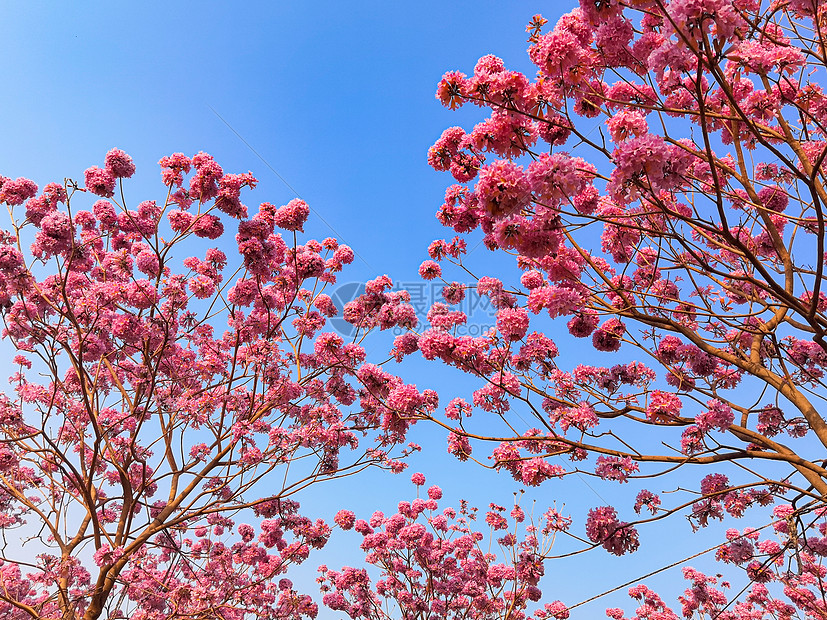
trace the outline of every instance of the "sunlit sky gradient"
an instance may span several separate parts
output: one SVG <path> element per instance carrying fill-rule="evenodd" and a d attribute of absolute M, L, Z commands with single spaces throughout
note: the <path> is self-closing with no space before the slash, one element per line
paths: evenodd
<path fill-rule="evenodd" d="M 483 117 L 479 110 L 446 111 L 434 98 L 436 83 L 446 70 L 457 69 L 470 73 L 481 54 L 496 53 L 512 68 L 534 74 L 526 54 L 525 24 L 538 11 L 553 22 L 576 2 L 468 1 L 399 3 L 362 0 L 358 2 L 165 2 L 5 3 L 0 24 L 0 57 L 2 61 L 0 175 L 30 177 L 39 184 L 82 176 L 84 168 L 102 164 L 106 151 L 117 146 L 133 156 L 139 171 L 126 185 L 129 202 L 163 198 L 156 161 L 173 152 L 211 152 L 227 173 L 252 171 L 261 182 L 258 189 L 241 197 L 254 211 L 259 201 L 284 204 L 298 193 L 315 210 L 306 229 L 314 237 L 334 236 L 352 246 L 360 257 L 340 282 L 361 281 L 385 273 L 400 282 L 414 282 L 429 241 L 447 234 L 433 217 L 452 178 L 427 167 L 426 150 L 447 126 L 459 124 L 469 129 Z M 337 508 L 351 508 L 364 517 L 376 509 L 391 511 L 399 499 L 411 499 L 410 471 L 422 471 L 446 490 L 445 506 L 465 496 L 484 510 L 488 501 L 508 505 L 517 486 L 509 476 L 458 464 L 445 453 L 444 433 L 419 429 L 413 438 L 425 446 L 407 473 L 395 478 L 379 473 L 331 484 L 299 498 L 309 515 L 331 518 Z M 678 516 L 668 529 L 641 531 L 642 551 L 620 560 L 599 551 L 575 559 L 550 563 L 543 589 L 547 599 L 574 603 L 719 541 L 716 537 L 691 538 L 689 525 Z M 549 483 L 530 495 L 538 501 L 538 514 L 555 500 L 574 515 L 577 533 L 583 535 L 583 519 L 588 508 L 623 498 L 624 510 L 631 513 L 630 488 L 575 477 Z M 313 568 L 323 561 L 333 568 L 360 561 L 359 536 L 349 532 L 307 561 L 308 569 L 291 574 L 300 589 L 315 595 Z M 446 403 L 462 383 L 441 374 L 435 365 L 413 362 L 404 371 L 422 387 L 437 387 Z M 572 618 L 602 617 L 605 606 L 635 607 L 623 592 L 577 609 Z M 685 587 L 676 568 L 647 583 L 674 595 Z M 471 255 L 481 266 L 508 264 L 481 247 Z M 320 618 L 339 617 L 322 608 Z M 381 345 L 373 353 L 384 360 Z"/>

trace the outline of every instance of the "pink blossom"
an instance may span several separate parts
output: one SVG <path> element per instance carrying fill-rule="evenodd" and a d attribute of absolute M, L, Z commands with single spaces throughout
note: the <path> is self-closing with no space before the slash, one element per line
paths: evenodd
<path fill-rule="evenodd" d="M 190 228 L 196 236 L 211 239 L 216 239 L 222 235 L 224 230 L 223 225 L 218 217 L 210 214 L 204 214 L 196 218 Z"/>
<path fill-rule="evenodd" d="M 527 178 L 537 201 L 546 206 L 556 206 L 561 201 L 569 198 L 581 192 L 596 173 L 596 169 L 590 164 L 579 158 L 561 154 L 542 154 L 539 158 L 532 162 L 527 169 Z"/>
<path fill-rule="evenodd" d="M 583 215 L 590 215 L 596 211 L 599 205 L 600 193 L 593 185 L 589 185 L 580 193 L 573 197 L 572 202 L 577 212 Z"/>
<path fill-rule="evenodd" d="M 681 436 L 681 450 L 684 454 L 689 455 L 695 454 L 703 450 L 704 446 L 704 433 L 695 425 L 691 425 L 684 430 Z"/>
<path fill-rule="evenodd" d="M 54 211 L 42 219 L 39 230 L 35 237 L 35 242 L 32 246 L 33 254 L 46 257 L 67 252 L 72 247 L 74 231 L 68 215 L 64 212 Z"/>
<path fill-rule="evenodd" d="M 61 186 L 55 183 L 50 183 L 45 186 L 42 194 L 38 197 L 31 197 L 26 204 L 26 217 L 37 226 L 44 217 L 57 209 L 59 203 L 66 202 L 67 198 L 66 190 Z M 7 203 L 13 206 L 23 201 L 25 195 L 36 193 L 37 187 L 33 184 L 27 188 L 31 191 L 26 192 L 24 188 L 15 189 L 17 182 L 8 180 L 4 183 L 0 176 L 0 200 L 4 195 Z M 20 189 L 24 190 L 21 195 Z"/>
<path fill-rule="evenodd" d="M 137 269 L 143 273 L 150 276 L 157 276 L 159 273 L 159 261 L 156 253 L 149 250 L 143 250 L 137 255 L 135 262 Z"/>
<path fill-rule="evenodd" d="M 727 475 L 716 473 L 713 474 L 709 474 L 702 479 L 700 486 L 701 493 L 706 496 L 716 494 L 730 487 Z"/>
<path fill-rule="evenodd" d="M 441 266 L 437 263 L 431 260 L 426 260 L 419 266 L 419 274 L 423 279 L 430 280 L 440 277 L 442 274 Z"/>
<path fill-rule="evenodd" d="M 103 544 L 93 555 L 93 560 L 97 566 L 110 566 L 113 564 L 123 555 L 124 551 L 122 547 L 117 547 L 113 549 L 107 544 Z"/>
<path fill-rule="evenodd" d="M 210 451 L 209 447 L 205 443 L 195 445 L 191 448 L 189 453 L 191 458 L 202 462 L 206 461 L 207 456 L 209 455 Z"/>
<path fill-rule="evenodd" d="M 627 263 L 632 259 L 636 247 L 640 244 L 642 237 L 640 228 L 625 207 L 608 202 L 603 202 L 598 211 L 603 221 L 603 232 L 601 236 L 602 249 L 610 254 L 615 262 L 620 264 Z"/>
<path fill-rule="evenodd" d="M 775 71 L 779 73 L 786 72 L 793 73 L 805 63 L 805 59 L 801 50 L 791 45 L 777 45 L 765 39 L 764 41 L 744 40 L 740 41 L 736 44 L 731 56 L 734 60 L 738 60 L 749 71 L 763 76 Z"/>
<path fill-rule="evenodd" d="M 482 168 L 475 190 L 481 208 L 496 218 L 502 218 L 512 214 L 527 206 L 530 200 L 530 184 L 522 168 L 506 160 L 498 160 Z"/>
<path fill-rule="evenodd" d="M 195 169 L 195 173 L 190 181 L 189 193 L 192 198 L 202 203 L 219 195 L 219 181 L 223 175 L 223 171 L 211 155 L 203 152 L 200 152 L 192 157 L 192 165 Z"/>
<path fill-rule="evenodd" d="M 344 530 L 349 530 L 353 528 L 355 523 L 355 515 L 352 511 L 346 510 L 339 510 L 334 517 L 334 521 L 338 526 Z"/>
<path fill-rule="evenodd" d="M 656 514 L 661 502 L 659 496 L 649 491 L 644 489 L 637 494 L 634 509 L 637 514 L 640 514 L 643 507 L 646 507 L 653 515 Z"/>
<path fill-rule="evenodd" d="M 682 149 L 666 142 L 659 136 L 649 133 L 642 136 L 628 139 L 618 144 L 613 154 L 616 166 L 612 172 L 607 189 L 617 198 L 622 201 L 635 200 L 640 194 L 640 188 L 635 179 L 644 178 L 643 183 L 655 191 L 675 189 L 683 183 L 682 173 L 687 164 L 688 157 Z"/>
<path fill-rule="evenodd" d="M 617 143 L 625 140 L 631 137 L 638 137 L 648 133 L 648 124 L 643 113 L 635 110 L 621 110 L 606 121 L 612 140 Z"/>
<path fill-rule="evenodd" d="M 557 114 L 547 114 L 545 119 L 539 124 L 538 129 L 539 137 L 551 145 L 556 146 L 562 146 L 567 142 L 571 134 L 572 125 L 564 116 Z"/>
<path fill-rule="evenodd" d="M 442 288 L 442 295 L 446 302 L 452 305 L 460 304 L 465 298 L 465 286 L 458 282 L 453 282 Z"/>
<path fill-rule="evenodd" d="M 319 294 L 314 301 L 313 304 L 321 313 L 327 317 L 333 317 L 338 314 L 338 310 L 335 305 L 330 296 L 326 294 Z"/>
<path fill-rule="evenodd" d="M 491 152 L 501 157 L 516 157 L 520 155 L 522 145 L 529 146 L 535 142 L 538 136 L 535 125 L 527 117 L 506 113 L 501 110 L 495 109 L 489 118 L 476 125 L 471 133 L 467 134 L 460 145 L 465 151 L 458 154 L 452 163 L 451 172 L 456 180 L 464 182 L 474 177 L 482 164 L 481 155 L 470 155 L 474 153 Z M 499 96 L 483 80 L 476 80 L 476 87 L 487 89 L 486 96 Z M 501 83 L 496 85 L 509 89 L 519 89 L 523 84 L 507 84 Z M 524 78 L 518 77 L 516 81 L 521 83 Z M 520 74 L 511 73 L 510 76 L 519 76 Z"/>
<path fill-rule="evenodd" d="M 618 457 L 601 455 L 597 459 L 595 473 L 605 480 L 615 480 L 621 483 L 627 482 L 627 478 L 629 474 L 637 472 L 639 469 L 637 464 L 629 457 L 622 458 Z"/>
<path fill-rule="evenodd" d="M 525 271 L 521 276 L 520 281 L 523 287 L 527 289 L 533 289 L 541 287 L 544 285 L 544 280 L 542 274 L 536 270 Z"/>
<path fill-rule="evenodd" d="M 731 0 L 674 0 L 669 4 L 670 20 L 682 34 L 696 40 L 701 38 L 703 34 L 712 32 L 723 41 L 734 36 L 737 30 L 746 26 L 746 24 Z"/>
<path fill-rule="evenodd" d="M 569 610 L 560 600 L 549 603 L 544 604 L 544 611 L 547 615 L 547 617 L 557 620 L 567 620 L 570 616 Z"/>
<path fill-rule="evenodd" d="M 567 325 L 569 332 L 572 336 L 580 338 L 587 337 L 592 334 L 599 324 L 599 318 L 597 314 L 587 310 L 576 313 L 573 318 L 568 321 Z"/>
<path fill-rule="evenodd" d="M 538 38 L 536 44 L 529 48 L 529 54 L 533 63 L 539 67 L 541 71 L 553 79 L 558 79 L 568 86 L 580 86 L 593 75 L 593 53 L 584 42 L 584 38 L 564 29 L 556 29 Z"/>
<path fill-rule="evenodd" d="M 782 411 L 776 407 L 771 405 L 767 405 L 759 412 L 757 428 L 758 432 L 768 437 L 776 436 L 786 425 L 786 421 Z"/>
<path fill-rule="evenodd" d="M 93 194 L 106 198 L 113 196 L 116 182 L 116 178 L 109 172 L 96 166 L 87 169 L 84 174 L 86 188 Z"/>
<path fill-rule="evenodd" d="M 466 461 L 472 453 L 472 448 L 469 440 L 466 436 L 452 432 L 450 432 L 447 437 L 448 447 L 448 452 L 462 461 Z"/>
<path fill-rule="evenodd" d="M 516 341 L 522 339 L 526 334 L 529 324 L 529 319 L 525 310 L 521 308 L 509 309 L 511 308 L 503 308 L 498 311 L 497 316 L 497 327 L 501 334 L 509 341 Z"/>
<path fill-rule="evenodd" d="M 594 347 L 599 351 L 611 352 L 619 350 L 622 342 L 622 337 L 625 333 L 625 326 L 619 319 L 614 317 L 605 321 L 592 335 L 592 342 Z"/>
<path fill-rule="evenodd" d="M 179 210 L 171 210 L 167 216 L 169 220 L 171 228 L 176 232 L 183 232 L 189 229 L 196 217 L 189 213 Z"/>
<path fill-rule="evenodd" d="M 461 106 L 464 102 L 465 79 L 466 75 L 457 71 L 452 71 L 445 74 L 439 83 L 436 94 L 436 98 L 445 106 L 454 109 Z"/>
<path fill-rule="evenodd" d="M 586 526 L 587 537 L 593 542 L 601 544 L 608 552 L 618 555 L 636 551 L 639 546 L 638 535 L 636 529 L 628 524 L 618 520 L 616 510 L 608 505 L 590 510 L 587 517 Z"/>
<path fill-rule="evenodd" d="M 634 66 L 634 60 L 629 45 L 635 33 L 631 21 L 620 16 L 616 15 L 602 21 L 595 32 L 595 45 L 600 52 L 599 59 L 600 64 L 609 67 Z"/>
<path fill-rule="evenodd" d="M 407 333 L 396 337 L 394 340 L 394 346 L 391 352 L 399 363 L 404 357 L 413 353 L 419 349 L 418 337 L 414 334 Z"/>
<path fill-rule="evenodd" d="M 467 319 L 467 315 L 459 311 L 454 311 L 444 304 L 437 302 L 432 305 L 426 316 L 427 320 L 434 328 L 448 330 L 458 325 L 464 324 Z M 410 314 L 414 314 L 411 306 Z"/>
<path fill-rule="evenodd" d="M 711 429 L 716 429 L 720 431 L 725 431 L 734 421 L 734 414 L 730 406 L 722 401 L 717 399 L 712 399 L 707 401 L 708 411 L 698 414 L 695 419 L 695 423 L 702 432 L 706 432 Z"/>
<path fill-rule="evenodd" d="M 560 286 L 541 286 L 543 287 L 534 288 L 530 291 L 527 303 L 527 307 L 535 314 L 539 313 L 541 310 L 546 309 L 550 317 L 554 318 L 571 314 L 583 307 L 583 299 L 579 292 L 571 288 Z"/>
<path fill-rule="evenodd" d="M 146 279 L 142 279 L 133 282 L 126 286 L 126 291 L 127 299 L 131 305 L 139 309 L 146 309 L 151 307 L 158 301 L 158 294 L 154 285 Z"/>
<path fill-rule="evenodd" d="M 15 180 L 0 176 L 0 202 L 4 202 L 11 206 L 16 206 L 35 196 L 37 192 L 37 185 L 32 181 L 28 179 L 20 177 Z"/>
<path fill-rule="evenodd" d="M 309 216 L 310 210 L 308 205 L 302 199 L 293 199 L 285 205 L 276 210 L 273 221 L 275 225 L 286 230 L 303 232 L 303 226 Z"/>
<path fill-rule="evenodd" d="M 105 156 L 105 169 L 112 177 L 119 178 L 130 178 L 134 173 L 136 168 L 131 157 L 121 150 L 113 147 Z"/>
<path fill-rule="evenodd" d="M 465 135 L 465 131 L 460 127 L 451 127 L 446 129 L 437 141 L 428 151 L 428 164 L 436 170 L 444 171 L 449 169 L 452 161 L 459 151 L 459 147 L 462 140 Z"/>
<path fill-rule="evenodd" d="M 245 187 L 255 188 L 258 181 L 250 172 L 242 174 L 225 174 L 218 180 L 218 190 L 214 206 L 224 213 L 238 219 L 242 219 L 247 217 L 247 207 L 242 204 L 240 200 L 240 190 Z"/>
<path fill-rule="evenodd" d="M 183 175 L 189 172 L 191 168 L 191 160 L 182 153 L 176 153 L 164 157 L 158 162 L 162 169 L 162 179 L 165 185 L 176 185 L 180 187 L 183 182 Z"/>
<path fill-rule="evenodd" d="M 463 399 L 459 398 L 453 398 L 445 408 L 446 418 L 457 420 L 471 415 L 472 410 L 470 405 Z"/>
<path fill-rule="evenodd" d="M 549 368 L 550 361 L 558 355 L 559 351 L 555 343 L 549 338 L 543 334 L 535 332 L 528 335 L 526 342 L 520 349 L 516 355 L 512 356 L 512 362 L 517 370 L 525 370 L 535 363 L 541 368 L 545 370 Z"/>
<path fill-rule="evenodd" d="M 675 394 L 658 390 L 655 390 L 650 393 L 646 410 L 646 414 L 649 420 L 656 422 L 667 422 L 680 416 L 682 405 L 681 399 Z"/>
<path fill-rule="evenodd" d="M 776 519 L 780 519 L 773 524 L 775 531 L 782 533 L 789 533 L 789 523 L 795 514 L 795 509 L 790 504 L 779 504 L 773 508 L 773 515 Z"/>
<path fill-rule="evenodd" d="M 521 481 L 525 484 L 531 486 L 536 486 L 540 484 L 544 481 L 553 477 L 560 477 L 566 472 L 562 466 L 555 464 L 553 465 L 543 458 L 539 457 L 535 457 L 528 460 L 520 462 L 518 466 Z"/>

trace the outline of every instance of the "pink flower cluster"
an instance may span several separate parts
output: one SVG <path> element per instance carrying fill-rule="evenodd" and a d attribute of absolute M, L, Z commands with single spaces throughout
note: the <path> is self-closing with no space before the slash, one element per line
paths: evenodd
<path fill-rule="evenodd" d="M 589 510 L 586 522 L 586 532 L 589 540 L 597 544 L 601 544 L 608 552 L 618 555 L 636 551 L 639 546 L 638 533 L 634 527 L 618 520 L 616 510 L 610 506 L 604 506 Z"/>
<path fill-rule="evenodd" d="M 298 231 L 303 232 L 303 226 L 309 215 L 309 207 L 302 199 L 293 199 L 286 205 L 276 210 L 274 216 L 274 224 L 280 228 L 291 231 Z"/>

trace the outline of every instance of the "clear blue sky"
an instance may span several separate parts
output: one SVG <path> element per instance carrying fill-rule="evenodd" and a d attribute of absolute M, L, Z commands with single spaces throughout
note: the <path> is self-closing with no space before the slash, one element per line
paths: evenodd
<path fill-rule="evenodd" d="M 489 52 L 503 57 L 509 67 L 533 73 L 526 54 L 525 24 L 538 11 L 553 21 L 576 2 L 454 1 L 446 2 L 166 2 L 6 3 L 0 27 L 3 84 L 0 99 L 3 120 L 0 175 L 32 177 L 39 185 L 69 177 L 81 180 L 84 168 L 102 163 L 105 152 L 116 146 L 133 156 L 139 172 L 126 188 L 130 202 L 161 197 L 157 159 L 178 150 L 190 155 L 202 149 L 214 155 L 227 172 L 253 171 L 261 185 L 245 202 L 287 203 L 295 195 L 266 165 L 272 166 L 315 210 L 307 230 L 316 237 L 336 236 L 350 244 L 365 261 L 354 264 L 345 279 L 361 280 L 384 273 L 404 282 L 414 281 L 429 242 L 446 234 L 434 217 L 450 178 L 427 167 L 426 151 L 446 126 L 461 124 L 468 129 L 482 117 L 476 109 L 449 112 L 434 99 L 435 84 L 446 70 L 459 69 L 470 73 L 477 58 Z M 705 543 L 685 544 L 689 526 L 677 518 L 670 532 L 642 533 L 643 549 L 633 558 L 618 560 L 600 551 L 567 563 L 551 564 L 543 589 L 549 601 L 560 598 L 569 604 L 672 560 Z M 445 487 L 448 500 L 468 497 L 483 509 L 487 500 L 507 505 L 515 486 L 509 478 L 458 466 L 446 454 L 442 434 L 423 434 L 419 441 L 436 440 L 412 466 Z M 412 488 L 404 478 L 372 477 L 372 493 L 365 493 L 365 482 L 328 487 L 323 494 L 308 496 L 305 505 L 329 518 L 340 504 L 366 514 L 377 508 L 390 510 L 398 499 L 409 499 Z M 578 478 L 546 485 L 533 495 L 545 506 L 558 499 L 567 503 L 581 522 L 587 508 L 605 503 Z M 326 556 L 311 556 L 308 565 L 326 561 L 332 568 L 358 561 L 358 535 L 344 539 Z M 573 618 L 598 617 L 609 603 L 633 609 L 625 595 L 580 608 Z M 597 492 L 609 501 L 629 490 L 592 482 Z M 670 584 L 672 593 L 684 589 L 678 572 L 674 571 L 651 584 Z M 421 374 L 420 388 L 434 377 L 415 364 L 409 372 Z M 311 570 L 306 571 L 304 591 L 315 593 Z M 478 260 L 488 263 L 487 251 L 480 249 Z M 449 386 L 443 386 L 443 400 L 450 400 Z"/>
<path fill-rule="evenodd" d="M 469 71 L 480 55 L 498 49 L 510 65 L 528 69 L 524 25 L 542 7 L 523 2 L 440 2 L 396 3 L 363 1 L 355 3 L 334 2 L 166 3 L 32 3 L 5 6 L 1 30 L 5 86 L 0 95 L 4 124 L 0 168 L 6 176 L 31 175 L 39 182 L 82 176 L 84 168 L 99 163 L 107 150 L 115 145 L 131 154 L 148 191 L 157 191 L 155 161 L 173 151 L 212 153 L 228 172 L 252 170 L 262 182 L 254 198 L 280 204 L 294 195 L 210 109 L 214 109 L 374 268 L 398 277 L 412 277 L 429 241 L 442 232 L 433 216 L 449 178 L 426 167 L 426 150 L 446 126 L 460 122 L 461 116 L 444 109 L 434 98 L 435 85 L 445 70 L 462 67 Z M 331 234 L 317 218 L 314 234 Z M 129 185 L 138 199 L 137 182 Z"/>

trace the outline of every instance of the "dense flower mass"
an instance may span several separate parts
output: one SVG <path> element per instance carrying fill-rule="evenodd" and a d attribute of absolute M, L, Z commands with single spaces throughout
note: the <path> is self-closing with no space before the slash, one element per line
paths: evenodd
<path fill-rule="evenodd" d="M 468 411 L 449 406 L 445 412 L 449 451 L 460 460 L 480 459 L 478 446 L 490 445 L 490 465 L 530 487 L 576 471 L 621 484 L 637 477 L 685 475 L 665 485 L 695 493 L 683 501 L 670 494 L 676 512 L 686 509 L 692 529 L 760 513 L 753 508 L 796 498 L 798 521 L 779 522 L 782 541 L 759 540 L 758 528 L 731 528 L 715 559 L 743 570 L 751 586 L 737 593 L 714 577 L 686 567 L 689 588 L 681 599 L 683 617 L 742 618 L 824 617 L 823 526 L 814 524 L 826 514 L 827 472 L 815 453 L 827 446 L 827 423 L 820 404 L 827 395 L 827 302 L 823 288 L 824 168 L 827 114 L 822 61 L 824 6 L 811 0 L 766 3 L 728 0 L 619 1 L 583 0 L 554 24 L 538 14 L 529 22 L 529 56 L 537 74 L 512 71 L 499 56 L 484 55 L 469 74 L 450 70 L 438 84 L 437 99 L 450 110 L 471 103 L 486 115 L 473 126 L 448 128 L 428 153 L 428 163 L 454 177 L 436 217 L 445 227 L 515 261 L 494 273 L 478 272 L 468 256 L 448 256 L 437 242 L 430 250 L 440 269 L 427 275 L 452 280 L 451 267 L 469 276 L 497 319 L 484 344 L 446 329 L 417 335 L 424 358 L 463 370 L 479 380 Z M 633 503 L 592 509 L 586 520 L 586 539 L 616 555 L 634 551 L 640 544 L 635 524 L 620 519 L 629 508 L 658 522 L 674 512 L 663 496 L 639 489 Z M 679 617 L 658 595 L 640 584 L 629 591 L 640 605 L 634 619 Z M 622 609 L 609 609 L 609 618 L 625 620 Z M 497 418 L 474 416 L 474 409 L 497 414 Z M 731 468 L 739 473 L 737 485 L 726 477 Z M 569 458 L 572 470 L 556 463 Z"/>
<path fill-rule="evenodd" d="M 77 180 L 44 184 L 0 176 L 0 198 L 12 220 L 0 236 L 0 313 L 14 368 L 0 407 L 0 618 L 222 620 L 315 618 L 322 612 L 311 597 L 296 590 L 287 572 L 326 545 L 335 529 L 358 538 L 365 566 L 318 570 L 324 607 L 356 619 L 543 620 L 573 618 L 582 602 L 556 601 L 550 559 L 589 551 L 624 556 L 646 544 L 646 529 L 688 518 L 674 536 L 721 524 L 719 543 L 698 554 L 721 574 L 681 567 L 688 587 L 672 606 L 644 584 L 630 584 L 636 619 L 823 620 L 827 615 L 827 470 L 823 456 L 827 443 L 827 294 L 824 283 L 827 134 L 824 4 L 815 0 L 582 0 L 554 24 L 536 14 L 528 25 L 530 72 L 513 71 L 501 57 L 485 54 L 468 73 L 449 71 L 435 93 L 444 106 L 481 117 L 444 130 L 427 153 L 427 163 L 449 179 L 436 219 L 452 232 L 430 244 L 418 270 L 432 296 L 396 289 L 389 275 L 337 288 L 355 250 L 332 239 L 305 238 L 311 207 L 301 199 L 249 208 L 243 201 L 258 182 L 252 173 L 229 173 L 208 153 L 168 155 L 159 161 L 163 188 L 154 201 L 126 202 L 136 162 L 115 148 Z M 468 466 L 476 462 L 520 486 L 561 488 L 560 478 L 632 489 L 612 505 L 578 506 L 571 517 L 556 508 L 490 503 L 485 510 L 440 508 L 444 490 L 415 472 L 416 497 L 370 517 L 333 505 L 330 522 L 304 515 L 296 499 L 307 486 L 375 467 L 399 474 L 418 445 L 407 443 L 412 425 L 426 422 L 446 433 L 435 445 Z M 429 369 L 419 387 L 390 372 L 391 365 L 421 356 Z M 393 332 L 383 349 L 367 340 L 375 330 Z M 607 617 L 628 620 L 617 607 Z"/>
<path fill-rule="evenodd" d="M 364 348 L 322 328 L 341 313 L 328 293 L 354 252 L 333 239 L 286 242 L 274 227 L 300 233 L 310 208 L 298 199 L 279 209 L 265 202 L 251 218 L 241 200 L 242 190 L 256 187 L 253 174 L 226 174 L 209 154 L 173 155 L 161 159 L 162 179 L 171 191 L 166 201 L 145 200 L 130 208 L 114 188 L 135 173 L 135 164 L 127 154 L 115 148 L 105 155 L 104 167 L 88 167 L 84 183 L 47 184 L 40 194 L 32 180 L 0 178 L 0 200 L 10 208 L 14 232 L 0 235 L 0 294 L 6 339 L 18 352 L 8 394 L 0 397 L 0 529 L 8 540 L 11 530 L 34 521 L 49 534 L 28 542 L 43 545 L 38 559 L 21 565 L 18 547 L 0 550 L 0 617 L 72 618 L 130 617 L 144 620 L 265 617 L 314 618 L 319 608 L 308 595 L 297 592 L 284 573 L 327 543 L 331 530 L 324 521 L 303 516 L 288 490 L 372 465 L 401 472 L 413 447 L 403 445 L 414 411 L 433 411 L 439 401 L 432 390 L 421 391 L 367 361 Z M 364 312 L 377 320 L 358 329 L 416 324 L 401 294 L 385 294 L 392 282 L 385 275 L 369 286 L 372 297 Z M 353 512 L 339 510 L 332 521 L 343 530 L 358 527 Z M 301 459 L 310 469 L 299 475 L 288 468 L 291 459 Z M 221 237 L 232 218 L 238 220 L 235 240 Z M 282 472 L 269 483 L 258 483 L 274 467 Z M 235 523 L 238 514 L 257 518 L 253 523 Z"/>
<path fill-rule="evenodd" d="M 380 571 L 375 582 L 365 569 L 353 567 L 332 570 L 325 566 L 319 567 L 323 603 L 330 609 L 343 612 L 356 619 L 390 619 L 385 611 L 390 603 L 396 606 L 402 617 L 413 617 L 422 611 L 432 618 L 500 618 L 515 613 L 528 618 L 525 612 L 530 605 L 538 604 L 533 616 L 538 620 L 568 617 L 568 608 L 560 601 L 540 603 L 544 596 L 538 585 L 545 572 L 545 556 L 550 550 L 554 532 L 565 528 L 546 529 L 538 536 L 538 529 L 518 504 L 510 509 L 491 503 L 484 519 L 493 535 L 487 543 L 482 533 L 473 528 L 478 512 L 462 501 L 459 510 L 438 507 L 443 492 L 435 485 L 428 489 L 428 498 L 400 502 L 396 513 L 391 515 L 375 512 L 369 521 L 358 520 L 356 529 L 362 537 L 361 548 L 368 563 Z M 548 513 L 545 522 L 565 523 L 566 516 Z M 411 480 L 418 486 L 424 484 L 424 476 L 415 473 Z M 492 552 L 489 543 L 496 543 L 503 552 L 501 557 Z"/>

